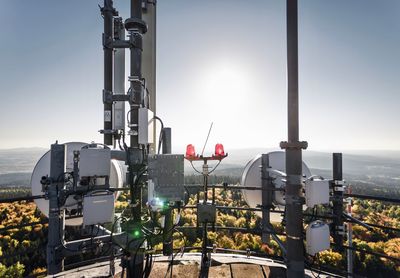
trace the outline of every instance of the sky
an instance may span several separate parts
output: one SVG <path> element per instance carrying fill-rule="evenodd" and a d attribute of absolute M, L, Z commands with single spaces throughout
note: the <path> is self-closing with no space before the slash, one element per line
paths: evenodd
<path fill-rule="evenodd" d="M 257 0 L 247 1 L 225 0 L 158 0 L 157 21 L 157 114 L 172 130 L 173 152 L 184 152 L 187 143 L 194 144 L 198 150 L 202 149 L 211 121 L 213 125 L 208 145 L 209 150 L 217 143 L 223 143 L 227 151 L 242 148 L 278 148 L 280 141 L 287 140 L 286 13 L 284 0 Z M 396 0 L 299 0 L 299 83 L 300 105 L 300 139 L 309 142 L 309 149 L 334 151 L 380 149 L 400 150 L 399 106 L 400 102 L 399 84 L 400 62 L 400 1 Z M 35 0 L 2 0 L 0 15 L 1 34 L 0 39 L 0 148 L 47 147 L 56 140 L 63 142 L 73 141 L 102 142 L 102 137 L 98 132 L 103 126 L 102 90 L 103 86 L 103 52 L 101 42 L 103 23 L 98 6 L 101 0 Z M 129 1 L 115 0 L 115 5 L 124 19 L 129 16 Z"/>

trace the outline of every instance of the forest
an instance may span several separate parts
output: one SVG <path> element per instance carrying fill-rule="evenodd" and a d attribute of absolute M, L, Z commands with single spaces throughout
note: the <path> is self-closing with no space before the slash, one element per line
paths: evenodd
<path fill-rule="evenodd" d="M 10 277 L 43 276 L 46 270 L 46 261 L 45 250 L 47 234 L 46 218 L 42 215 L 33 202 L 22 201 L 10 203 L 0 203 L 0 277 Z M 359 225 L 353 224 L 353 246 L 359 249 L 387 255 L 398 259 L 397 261 L 378 257 L 372 254 L 358 251 L 354 252 L 354 269 L 356 274 L 366 277 L 398 277 L 400 272 L 400 237 L 397 229 L 400 229 L 400 206 L 378 201 L 354 199 L 352 207 L 353 216 L 366 222 L 393 228 L 389 229 L 374 228 L 369 230 Z M 227 210 L 222 209 L 217 211 L 216 229 L 208 231 L 209 244 L 219 248 L 243 250 L 249 250 L 279 259 L 282 255 L 279 245 L 273 239 L 267 244 L 262 244 L 260 235 L 261 219 L 253 212 L 242 210 Z M 195 206 L 197 202 L 195 193 L 187 191 L 190 195 L 187 199 L 186 207 L 182 209 L 179 223 L 176 231 L 173 235 L 175 248 L 186 247 L 200 247 L 202 243 L 198 231 L 195 227 L 197 223 Z M 315 257 L 307 256 L 305 264 L 316 269 L 335 270 L 346 270 L 346 250 L 339 251 L 332 249 L 320 253 Z M 220 206 L 243 207 L 248 207 L 239 190 L 232 190 L 216 189 L 216 204 Z M 129 198 L 128 194 L 121 194 L 116 204 L 116 212 L 121 212 L 127 207 Z M 1 192 L 0 199 L 27 194 L 19 190 L 7 189 Z M 276 232 L 281 240 L 285 243 L 284 226 L 280 223 L 273 223 Z M 318 208 L 320 214 L 329 211 L 325 206 Z M 187 177 L 186 182 L 195 182 L 195 178 Z M 232 227 L 237 229 L 231 231 L 222 229 L 224 227 Z M 217 183 L 222 179 L 215 177 L 211 180 Z M 161 250 L 162 246 L 160 242 L 154 249 Z M 44 223 L 38 224 L 24 226 L 30 223 Z M 228 182 L 234 182 L 233 178 Z M 312 219 L 306 218 L 306 222 Z M 91 257 L 90 253 L 86 257 Z"/>

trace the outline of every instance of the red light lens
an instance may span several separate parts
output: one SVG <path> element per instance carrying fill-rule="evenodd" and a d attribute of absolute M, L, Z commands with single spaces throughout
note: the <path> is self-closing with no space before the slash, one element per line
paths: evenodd
<path fill-rule="evenodd" d="M 224 148 L 222 144 L 216 144 L 215 149 L 215 156 L 223 156 L 225 155 Z"/>
<path fill-rule="evenodd" d="M 195 157 L 196 155 L 194 146 L 192 144 L 188 144 L 190 145 L 187 145 L 186 152 L 186 157 Z"/>

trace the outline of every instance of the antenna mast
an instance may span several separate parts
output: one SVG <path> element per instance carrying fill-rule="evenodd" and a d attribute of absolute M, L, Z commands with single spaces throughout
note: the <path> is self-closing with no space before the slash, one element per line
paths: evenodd
<path fill-rule="evenodd" d="M 281 148 L 286 150 L 286 170 L 287 174 L 286 191 L 286 219 L 287 249 L 287 277 L 304 277 L 304 258 L 303 235 L 303 219 L 302 210 L 303 200 L 301 192 L 302 188 L 302 149 L 307 149 L 307 142 L 299 142 L 299 131 L 298 72 L 298 9 L 297 0 L 287 0 L 287 62 L 288 84 L 288 141 L 280 144 Z"/>

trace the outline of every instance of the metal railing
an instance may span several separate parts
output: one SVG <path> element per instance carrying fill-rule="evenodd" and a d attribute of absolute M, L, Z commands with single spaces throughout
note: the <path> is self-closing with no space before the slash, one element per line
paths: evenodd
<path fill-rule="evenodd" d="M 399 199 L 376 196 L 357 194 L 344 194 L 344 197 L 348 197 L 366 200 L 373 200 L 398 204 L 400 204 L 400 200 Z M 340 247 L 386 259 L 391 260 L 397 264 L 400 263 L 400 258 L 394 257 L 389 255 L 355 247 L 343 245 Z M 261 233 L 261 228 L 255 228 L 229 227 L 214 226 L 213 229 L 221 231 L 227 231 L 248 233 L 260 235 Z M 0 228 L 0 234 L 4 233 L 10 230 L 47 224 L 49 220 L 45 219 L 37 222 L 27 223 Z M 32 201 L 45 198 L 45 195 L 38 195 L 34 196 L 29 196 L 9 198 L 0 199 L 0 203 L 9 203 L 25 201 Z M 227 185 L 210 185 L 209 189 L 216 188 L 227 190 L 262 190 L 258 187 L 250 187 Z M 263 210 L 260 208 L 238 207 L 219 205 L 221 206 L 216 206 L 217 210 L 223 211 L 242 210 L 255 212 Z M 23 255 L 28 255 L 38 251 L 37 246 L 35 248 L 0 256 L 0 261 Z M 75 264 L 75 263 L 65 267 L 70 270 L 74 265 L 79 266 L 95 262 L 107 260 L 108 256 L 102 256 L 104 257 L 92 259 Z M 395 227 L 391 227 L 369 223 L 364 223 L 371 227 L 400 233 L 400 229 Z M 335 216 L 327 214 L 317 214 L 303 213 L 303 216 L 307 216 L 319 219 L 325 219 L 332 220 Z M 249 254 L 249 251 L 238 250 L 234 250 L 223 248 L 214 248 L 213 251 L 237 253 L 244 253 Z M 189 229 L 201 229 L 201 226 L 178 226 L 177 229 L 183 231 Z M 274 257 L 264 253 L 257 252 L 250 250 L 251 256 L 270 257 Z M 350 275 L 346 272 L 338 269 L 330 269 L 335 273 Z M 284 214 L 284 211 L 280 210 L 271 210 L 271 213 Z M 187 205 L 181 209 L 195 209 L 198 207 Z M 345 219 L 344 222 L 350 222 L 359 225 L 357 222 L 350 219 Z M 194 184 L 190 184 L 185 187 L 201 187 L 201 185 Z M 129 188 L 118 188 L 113 191 L 122 191 L 129 190 Z M 285 233 L 275 233 L 278 235 L 285 236 Z M 185 247 L 185 250 L 191 250 L 190 247 Z M 329 271 L 329 267 L 324 267 L 325 270 Z M 45 249 L 45 244 L 39 247 Z M 336 243 L 330 243 L 335 247 Z M 117 254 L 113 257 L 121 256 Z"/>

